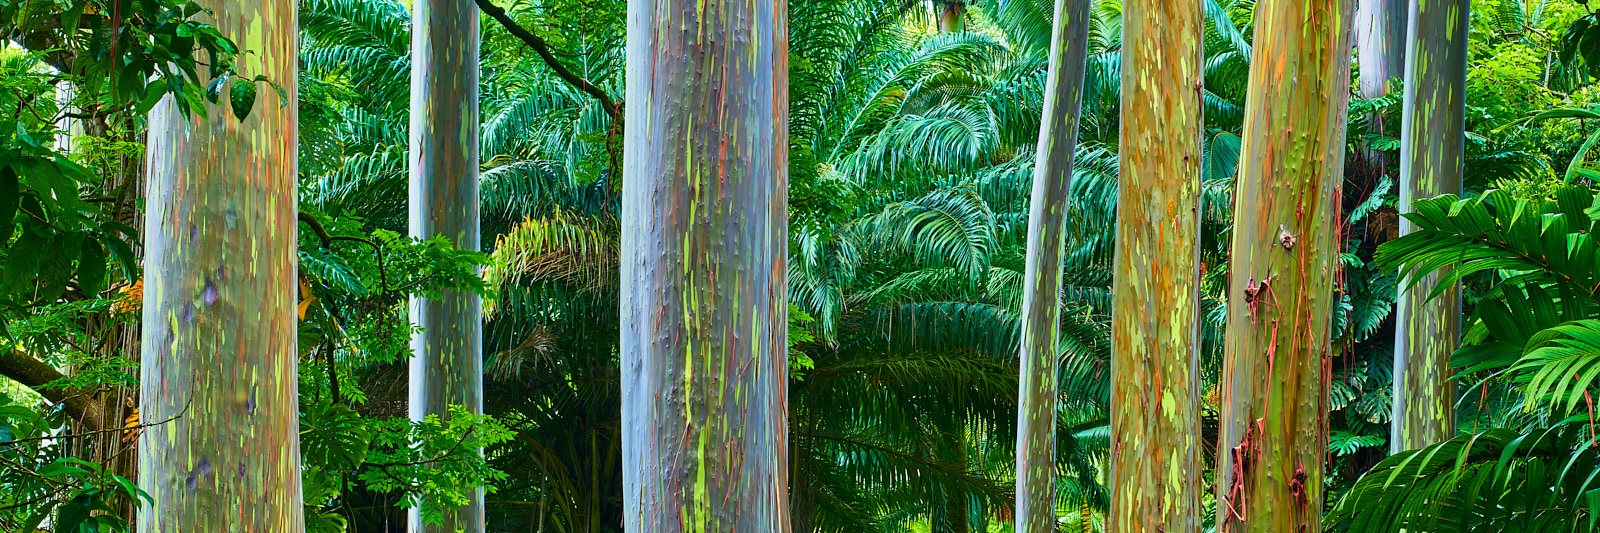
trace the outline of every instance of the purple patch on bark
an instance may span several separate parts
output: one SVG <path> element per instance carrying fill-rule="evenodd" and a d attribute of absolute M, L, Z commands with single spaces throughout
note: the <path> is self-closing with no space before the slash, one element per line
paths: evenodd
<path fill-rule="evenodd" d="M 202 294 L 202 298 L 205 305 L 208 306 L 214 305 L 218 299 L 219 295 L 219 291 L 215 282 L 208 278 L 205 283 Z"/>

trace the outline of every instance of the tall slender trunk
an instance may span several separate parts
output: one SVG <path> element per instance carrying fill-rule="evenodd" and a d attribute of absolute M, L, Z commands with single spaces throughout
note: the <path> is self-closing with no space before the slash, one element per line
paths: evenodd
<path fill-rule="evenodd" d="M 1068 203 L 1081 114 L 1081 102 L 1087 59 L 1089 0 L 1055 0 L 1053 33 L 1031 197 L 1023 295 L 1016 464 L 1016 500 L 1014 524 L 1016 533 L 1048 533 L 1056 531 L 1056 423 L 1057 419 L 1061 275 Z"/>
<path fill-rule="evenodd" d="M 54 150 L 64 153 L 71 153 L 75 144 L 74 139 L 84 134 L 84 128 L 83 121 L 66 113 L 79 113 L 83 111 L 72 104 L 76 96 L 76 86 L 71 80 L 61 80 L 56 87 L 56 98 L 62 113 L 62 120 L 58 123 L 59 131 L 56 136 Z"/>
<path fill-rule="evenodd" d="M 787 241 L 787 34 L 785 1 L 677 0 L 629 0 L 628 7 L 626 106 L 622 206 L 622 442 L 625 530 L 659 533 L 789 533 L 787 408 L 787 295 L 785 282 Z"/>
<path fill-rule="evenodd" d="M 1360 97 L 1367 99 L 1379 98 L 1389 94 L 1390 81 L 1400 76 L 1405 62 L 1408 25 L 1407 0 L 1357 0 L 1358 4 L 1351 31 L 1355 43 L 1357 64 L 1361 67 L 1358 85 Z M 1371 176 L 1384 174 L 1390 161 L 1384 152 L 1363 148 L 1358 151 L 1358 157 Z M 1387 134 L 1383 127 L 1385 116 L 1381 113 L 1372 113 L 1367 118 L 1372 133 Z"/>
<path fill-rule="evenodd" d="M 1414 200 L 1461 192 L 1464 163 L 1464 97 L 1467 56 L 1468 0 L 1410 0 L 1411 41 L 1405 64 L 1406 81 L 1403 94 L 1400 200 L 1401 212 L 1411 212 Z M 1391 452 L 1419 448 L 1448 439 L 1454 435 L 1454 385 L 1449 379 L 1449 357 L 1460 340 L 1461 296 L 1459 284 L 1452 286 L 1431 301 L 1427 298 L 1445 272 L 1426 275 L 1409 290 L 1403 289 L 1397 302 Z M 1412 233 L 1415 225 L 1402 216 L 1399 234 Z"/>
<path fill-rule="evenodd" d="M 1332 309 L 1340 243 L 1336 228 L 1340 203 L 1350 66 L 1348 25 L 1354 3 L 1349 0 L 1266 0 L 1257 4 L 1255 43 L 1244 122 L 1233 235 L 1217 466 L 1218 530 L 1222 532 L 1320 532 L 1324 496 L 1323 483 Z"/>
<path fill-rule="evenodd" d="M 931 508 L 930 517 L 930 529 L 932 533 L 967 533 L 971 532 L 970 499 L 969 494 L 962 486 L 953 483 L 935 487 L 934 493 L 930 495 Z M 936 459 L 961 471 L 966 471 L 968 466 L 967 442 L 965 438 L 966 422 L 957 415 L 934 423 L 933 433 L 927 437 L 934 442 L 933 455 Z"/>
<path fill-rule="evenodd" d="M 410 121 L 410 234 L 423 239 L 444 235 L 459 249 L 478 250 L 480 246 L 478 187 L 478 114 L 479 36 L 478 8 L 472 0 L 417 0 L 413 3 Z M 468 292 L 444 291 L 437 299 L 415 298 L 410 302 L 410 320 L 422 328 L 411 340 L 409 414 L 414 421 L 433 414 L 448 419 L 448 406 L 459 405 L 474 413 L 482 413 L 482 318 L 480 297 Z M 484 531 L 483 490 L 479 487 L 464 506 L 446 514 L 440 525 L 422 525 L 418 509 L 411 509 L 408 520 L 413 531 L 449 533 L 462 529 L 470 533 Z"/>
<path fill-rule="evenodd" d="M 205 104 L 209 118 L 181 116 L 169 97 L 150 113 L 147 149 L 148 189 L 140 396 L 142 422 L 159 425 L 142 430 L 139 451 L 139 484 L 153 499 L 138 515 L 138 532 L 234 532 L 244 524 L 261 531 L 302 531 L 303 526 L 297 394 L 295 296 L 296 279 L 297 77 L 297 4 L 292 0 L 208 0 L 200 3 L 211 10 L 220 33 L 254 52 L 237 57 L 239 72 L 264 75 L 285 88 L 290 100 L 282 101 L 274 90 L 262 88 L 252 111 L 243 121 L 222 106 Z"/>
<path fill-rule="evenodd" d="M 1116 252 L 1113 284 L 1110 503 L 1108 526 L 1111 531 L 1197 532 L 1201 524 L 1199 364 L 1200 213 L 1203 53 L 1203 6 L 1199 0 L 1130 0 L 1124 10 Z"/>

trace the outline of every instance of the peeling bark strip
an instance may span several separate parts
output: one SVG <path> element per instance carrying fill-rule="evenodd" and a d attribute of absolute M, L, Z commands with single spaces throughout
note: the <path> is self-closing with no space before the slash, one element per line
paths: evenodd
<path fill-rule="evenodd" d="M 1410 4 L 1410 34 L 1414 36 L 1405 62 L 1406 82 L 1403 94 L 1400 199 L 1401 212 L 1412 212 L 1414 200 L 1461 192 L 1464 163 L 1464 95 L 1467 58 L 1468 0 L 1412 0 Z M 1397 302 L 1392 419 L 1391 453 L 1428 446 L 1455 436 L 1454 383 L 1449 380 L 1449 357 L 1460 339 L 1461 297 L 1459 282 L 1430 301 L 1428 297 L 1449 269 L 1428 274 L 1409 290 L 1403 289 Z M 1401 216 L 1400 236 L 1414 232 L 1415 224 Z"/>
<path fill-rule="evenodd" d="M 460 249 L 480 249 L 478 186 L 478 128 L 479 26 L 478 9 L 472 0 L 415 0 L 413 5 L 410 134 L 409 226 L 411 236 L 424 239 L 443 235 Z M 471 293 L 444 290 L 437 299 L 413 298 L 410 303 L 410 320 L 424 329 L 411 339 L 409 412 L 414 421 L 433 414 L 447 420 L 449 405 L 462 405 L 474 413 L 482 413 L 481 297 Z M 483 490 L 479 487 L 462 508 L 446 513 L 441 524 L 424 526 L 415 507 L 409 513 L 410 530 L 427 533 L 478 532 L 484 529 Z"/>
<path fill-rule="evenodd" d="M 1056 531 L 1056 435 L 1060 314 L 1060 288 L 1068 205 L 1081 110 L 1081 99 L 1087 60 L 1087 42 L 1090 8 L 1089 0 L 1057 0 L 1041 130 L 1038 141 L 1030 209 L 1025 270 L 1022 335 L 1020 354 L 1019 399 L 1016 462 L 1016 503 L 1014 524 L 1016 533 L 1048 533 Z"/>
<path fill-rule="evenodd" d="M 1121 127 L 1112 334 L 1111 443 L 1109 532 L 1197 532 L 1201 526 L 1199 370 L 1200 214 L 1203 53 L 1203 7 L 1199 0 L 1129 0 L 1124 11 Z"/>
<path fill-rule="evenodd" d="M 237 57 L 239 72 L 265 76 L 284 87 L 291 99 L 285 103 L 274 90 L 259 90 L 254 110 L 241 122 L 224 106 L 205 104 L 209 118 L 181 116 L 169 97 L 151 112 L 147 145 L 148 204 L 142 329 L 141 412 L 146 421 L 164 420 L 183 413 L 176 421 L 142 431 L 139 447 L 139 484 L 154 500 L 138 513 L 138 530 L 144 533 L 303 530 L 297 394 L 295 301 L 296 257 L 297 9 L 294 0 L 212 0 L 200 2 L 216 15 L 208 21 L 250 53 Z"/>
<path fill-rule="evenodd" d="M 1218 452 L 1217 485 L 1219 532 L 1319 532 L 1323 497 L 1323 460 L 1327 439 L 1326 414 L 1333 290 L 1339 244 L 1337 231 L 1350 69 L 1349 26 L 1353 0 L 1265 0 L 1257 4 L 1250 90 L 1246 105 L 1235 215 Z M 1293 246 L 1284 246 L 1285 233 L 1293 236 Z"/>
<path fill-rule="evenodd" d="M 785 2 L 754 0 L 629 0 L 628 15 L 624 183 L 622 197 L 622 442 L 625 530 L 656 533 L 787 533 L 790 529 L 787 489 L 787 295 L 785 283 L 787 239 L 787 35 Z"/>

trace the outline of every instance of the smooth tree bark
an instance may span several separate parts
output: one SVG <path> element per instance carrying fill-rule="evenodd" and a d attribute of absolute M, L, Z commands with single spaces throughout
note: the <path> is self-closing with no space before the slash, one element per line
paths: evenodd
<path fill-rule="evenodd" d="M 787 369 L 787 126 L 788 108 L 786 3 L 780 0 L 629 0 L 628 9 L 626 94 L 622 208 L 621 380 L 624 530 L 658 533 L 787 533 L 790 529 L 788 501 Z"/>
<path fill-rule="evenodd" d="M 1081 112 L 1081 102 L 1087 59 L 1090 0 L 1056 0 L 1044 103 L 1031 194 L 1022 308 L 1016 461 L 1015 526 L 1016 533 L 1054 533 L 1056 526 L 1056 429 L 1057 421 L 1061 278 L 1069 200 Z"/>
<path fill-rule="evenodd" d="M 240 120 L 225 106 L 205 104 L 207 116 L 180 114 L 170 96 L 154 108 L 148 120 L 147 159 L 148 196 L 145 239 L 140 408 L 144 428 L 139 439 L 138 485 L 152 497 L 137 515 L 137 531 L 147 533 L 240 531 L 244 526 L 259 531 L 302 531 L 303 525 L 298 416 L 296 319 L 297 159 L 297 3 L 292 0 L 208 0 L 200 3 L 214 14 L 200 16 L 249 52 L 236 58 L 239 72 L 263 75 L 286 89 L 287 101 L 263 84 L 249 116 Z"/>
<path fill-rule="evenodd" d="M 1112 291 L 1111 426 L 1110 505 L 1107 530 L 1127 532 L 1197 532 L 1201 525 L 1201 483 L 1199 390 L 1200 196 L 1203 123 L 1203 8 L 1201 0 L 1130 0 L 1124 5 L 1116 251 Z"/>
<path fill-rule="evenodd" d="M 1405 63 L 1406 81 L 1403 93 L 1400 198 L 1401 212 L 1411 212 L 1413 201 L 1461 192 L 1465 157 L 1464 114 L 1469 0 L 1410 0 L 1411 39 Z M 1390 452 L 1420 448 L 1454 437 L 1454 385 L 1450 378 L 1449 357 L 1459 343 L 1462 301 L 1459 283 L 1447 288 L 1434 299 L 1427 298 L 1448 270 L 1426 275 L 1408 288 L 1409 280 L 1403 280 L 1396 308 L 1396 334 Z M 1401 216 L 1400 235 L 1415 231 L 1415 224 Z"/>
<path fill-rule="evenodd" d="M 1337 227 L 1341 198 L 1350 67 L 1349 22 L 1353 8 L 1352 0 L 1266 0 L 1257 4 L 1250 90 L 1247 97 L 1234 219 L 1217 465 L 1217 522 L 1219 532 L 1320 532 L 1324 495 L 1323 485 L 1332 311 L 1339 244 Z"/>
<path fill-rule="evenodd" d="M 425 239 L 443 235 L 459 249 L 480 250 L 478 138 L 479 22 L 478 8 L 472 0 L 417 0 L 413 3 L 410 120 L 410 236 Z M 413 298 L 410 303 L 410 320 L 422 329 L 411 340 L 409 410 L 412 420 L 421 420 L 432 414 L 448 420 L 448 407 L 458 404 L 473 413 L 482 413 L 482 324 L 481 297 L 470 292 L 444 291 L 436 298 Z M 422 524 L 418 508 L 409 512 L 410 530 L 432 533 L 476 532 L 484 530 L 483 491 L 480 487 L 463 507 L 446 512 L 441 524 Z"/>
<path fill-rule="evenodd" d="M 1356 60 L 1359 67 L 1358 91 L 1362 98 L 1373 99 L 1388 95 L 1390 82 L 1402 75 L 1406 56 L 1406 37 L 1408 33 L 1407 0 L 1357 0 L 1358 4 L 1351 31 L 1355 42 Z"/>

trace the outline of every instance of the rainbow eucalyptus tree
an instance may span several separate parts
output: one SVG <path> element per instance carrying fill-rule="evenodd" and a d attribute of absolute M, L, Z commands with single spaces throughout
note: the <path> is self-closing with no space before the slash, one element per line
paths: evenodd
<path fill-rule="evenodd" d="M 1123 31 L 1116 253 L 1113 279 L 1110 504 L 1108 527 L 1110 531 L 1198 531 L 1201 523 L 1199 372 L 1200 217 L 1203 51 L 1203 6 L 1201 0 L 1128 0 L 1123 17 Z"/>
<path fill-rule="evenodd" d="M 472 0 L 416 0 L 413 5 L 410 113 L 410 181 L 409 223 L 411 236 L 424 239 L 442 235 L 460 249 L 480 249 L 478 185 L 478 122 L 479 32 L 478 9 Z M 450 405 L 460 405 L 475 413 L 482 413 L 482 301 L 476 293 L 446 290 L 435 298 L 414 298 L 410 305 L 410 320 L 422 328 L 411 340 L 409 411 L 415 421 L 434 414 L 447 419 Z M 447 533 L 484 530 L 483 491 L 479 488 L 462 508 L 447 512 L 439 524 L 422 524 L 418 509 L 411 509 L 409 520 L 414 531 Z"/>
<path fill-rule="evenodd" d="M 1056 435 L 1060 321 L 1060 292 L 1068 205 L 1078 133 L 1087 56 L 1090 0 L 1056 0 L 1044 103 L 1031 196 L 1023 294 L 1016 463 L 1016 491 L 1015 526 L 1018 533 L 1054 532 L 1056 524 Z"/>
<path fill-rule="evenodd" d="M 1339 244 L 1336 226 L 1341 198 L 1350 62 L 1348 25 L 1354 3 L 1350 0 L 1266 0 L 1257 4 L 1250 88 L 1246 102 L 1233 231 L 1223 369 L 1217 469 L 1217 530 L 1225 532 L 1320 532 L 1323 503 L 1323 459 L 1326 452 L 1327 382 L 1331 358 L 1330 335 Z"/>
<path fill-rule="evenodd" d="M 1351 31 L 1360 72 L 1358 83 L 1359 94 L 1366 99 L 1378 98 L 1389 94 L 1390 81 L 1400 76 L 1406 60 L 1406 37 L 1408 33 L 1407 0 L 1359 0 Z"/>
<path fill-rule="evenodd" d="M 1468 0 L 1410 0 L 1410 36 L 1405 63 L 1406 83 L 1403 90 L 1400 201 L 1401 212 L 1411 212 L 1413 201 L 1461 192 L 1464 163 L 1464 98 L 1467 57 Z M 1449 378 L 1449 357 L 1460 339 L 1461 301 L 1459 283 L 1443 288 L 1430 299 L 1448 268 L 1406 281 L 1397 302 L 1391 440 L 1391 453 L 1433 445 L 1454 436 L 1454 387 Z M 1404 236 L 1415 230 L 1415 224 L 1402 216 L 1399 233 Z"/>
<path fill-rule="evenodd" d="M 139 486 L 153 498 L 138 514 L 138 532 L 234 532 L 243 524 L 261 531 L 303 531 L 297 392 L 296 296 L 297 176 L 297 6 L 295 0 L 211 0 L 200 2 L 215 15 L 205 21 L 252 53 L 237 56 L 238 71 L 267 77 L 286 91 L 259 90 L 255 82 L 235 78 L 225 89 L 241 112 L 230 112 L 230 105 L 206 105 L 205 114 L 181 114 L 169 95 L 149 116 L 140 408 L 144 422 L 155 424 L 141 432 L 139 447 Z M 252 105 L 239 105 L 248 94 L 259 94 Z"/>
<path fill-rule="evenodd" d="M 1358 4 L 1351 30 L 1359 69 L 1358 92 L 1363 99 L 1374 99 L 1389 95 L 1390 81 L 1400 76 L 1405 63 L 1407 27 L 1407 0 L 1357 0 Z M 1384 174 L 1389 161 L 1381 151 L 1364 149 L 1357 153 L 1372 175 Z M 1383 114 L 1373 113 L 1367 119 L 1374 133 L 1383 134 Z"/>
<path fill-rule="evenodd" d="M 787 292 L 785 280 L 787 243 L 787 8 L 782 0 L 629 0 L 628 7 L 625 139 L 621 209 L 621 368 L 624 530 L 660 533 L 700 532 L 787 533 L 790 529 L 787 488 Z"/>

